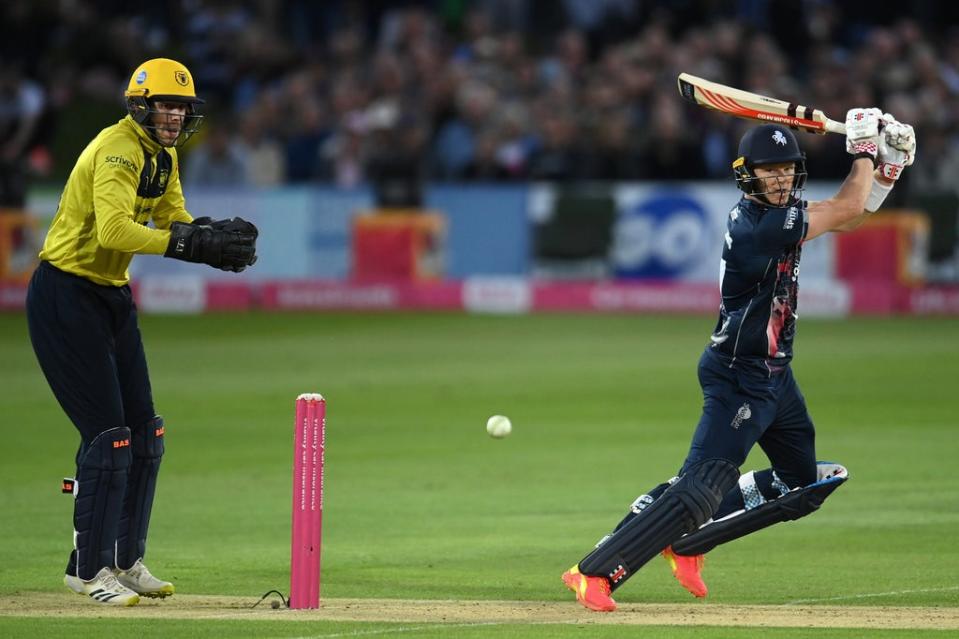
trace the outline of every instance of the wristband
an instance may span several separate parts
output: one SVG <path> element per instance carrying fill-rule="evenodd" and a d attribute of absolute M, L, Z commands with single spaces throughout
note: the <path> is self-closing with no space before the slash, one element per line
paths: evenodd
<path fill-rule="evenodd" d="M 874 176 L 871 188 L 864 207 L 865 210 L 871 213 L 879 209 L 882 204 L 892 189 L 893 185 L 882 185 Z"/>
<path fill-rule="evenodd" d="M 863 158 L 867 158 L 872 161 L 874 170 L 878 166 L 879 162 L 878 157 L 878 146 L 873 142 L 867 140 L 858 142 L 852 145 L 851 151 L 855 159 Z"/>

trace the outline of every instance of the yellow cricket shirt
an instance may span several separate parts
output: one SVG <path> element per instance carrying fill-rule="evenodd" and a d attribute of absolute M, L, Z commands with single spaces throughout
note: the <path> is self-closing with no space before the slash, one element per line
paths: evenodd
<path fill-rule="evenodd" d="M 128 266 L 135 253 L 163 255 L 170 238 L 169 226 L 175 221 L 190 223 L 193 217 L 186 211 L 180 182 L 176 149 L 160 146 L 128 115 L 116 124 L 102 130 L 82 152 L 67 181 L 56 213 L 39 256 L 61 270 L 81 276 L 101 285 L 123 286 L 129 281 Z M 145 226 L 151 219 L 156 229 Z"/>

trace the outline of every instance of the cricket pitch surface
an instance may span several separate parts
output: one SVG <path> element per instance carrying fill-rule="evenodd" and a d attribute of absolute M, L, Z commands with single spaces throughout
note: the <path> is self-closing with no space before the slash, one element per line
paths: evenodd
<path fill-rule="evenodd" d="M 733 605 L 702 603 L 678 604 L 620 604 L 616 613 L 593 613 L 571 600 L 564 602 L 522 601 L 490 601 L 323 598 L 318 610 L 272 609 L 268 600 L 252 608 L 258 598 L 230 596 L 175 595 L 163 601 L 143 599 L 139 605 L 129 608 L 117 608 L 101 605 L 71 593 L 60 593 L 22 593 L 0 596 L 0 616 L 33 617 L 101 617 L 185 619 L 388 622 L 469 625 L 550 624 L 588 625 L 593 624 L 633 625 L 779 627 L 959 630 L 959 607 L 937 607 L 840 606 L 832 605 Z"/>

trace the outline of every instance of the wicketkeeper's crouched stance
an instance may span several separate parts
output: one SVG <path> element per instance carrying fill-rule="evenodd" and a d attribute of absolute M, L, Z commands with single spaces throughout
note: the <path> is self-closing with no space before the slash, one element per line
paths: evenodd
<path fill-rule="evenodd" d="M 127 270 L 134 253 L 156 254 L 238 273 L 255 262 L 256 226 L 238 218 L 214 222 L 208 218 L 194 220 L 186 210 L 180 184 L 176 147 L 190 137 L 200 122 L 194 108 L 198 102 L 189 70 L 171 59 L 153 59 L 142 64 L 132 75 L 126 94 L 129 115 L 103 131 L 84 149 L 65 187 L 28 290 L 27 315 L 31 341 L 39 364 L 59 403 L 82 436 L 76 459 L 77 476 L 70 486 L 74 494 L 74 545 L 63 582 L 71 589 L 100 603 L 127 606 L 137 604 L 140 596 L 163 597 L 174 593 L 174 584 L 155 578 L 142 562 L 159 469 L 164 452 L 164 422 L 155 414 L 148 370 Z"/>
<path fill-rule="evenodd" d="M 912 164 L 916 148 L 913 129 L 876 109 L 852 109 L 846 114 L 847 150 L 855 158 L 849 175 L 833 199 L 811 203 L 800 199 L 806 178 L 805 159 L 791 130 L 779 125 L 764 125 L 751 129 L 742 139 L 733 169 L 743 196 L 728 217 L 721 266 L 721 308 L 716 328 L 699 362 L 699 380 L 704 394 L 704 408 L 687 457 L 678 475 L 638 498 L 617 528 L 599 542 L 593 551 L 562 575 L 563 580 L 585 607 L 599 611 L 616 610 L 611 593 L 658 553 L 664 555 L 680 583 L 694 596 L 703 597 L 708 593 L 701 576 L 704 554 L 714 547 L 782 521 L 797 519 L 817 510 L 828 496 L 847 479 L 847 469 L 836 463 L 816 461 L 814 427 L 790 366 L 796 322 L 799 266 L 802 244 L 826 232 L 850 230 L 860 224 L 868 213 L 877 210 L 905 166 Z M 757 442 L 771 461 L 771 468 L 740 475 L 739 468 Z"/>

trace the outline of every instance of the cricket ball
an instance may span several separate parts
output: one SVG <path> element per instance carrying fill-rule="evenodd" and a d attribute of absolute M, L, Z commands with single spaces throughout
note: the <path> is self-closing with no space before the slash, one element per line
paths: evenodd
<path fill-rule="evenodd" d="M 488 419 L 486 427 L 488 434 L 495 438 L 501 438 L 505 437 L 511 433 L 512 427 L 511 423 L 508 417 L 501 415 L 493 415 Z"/>

